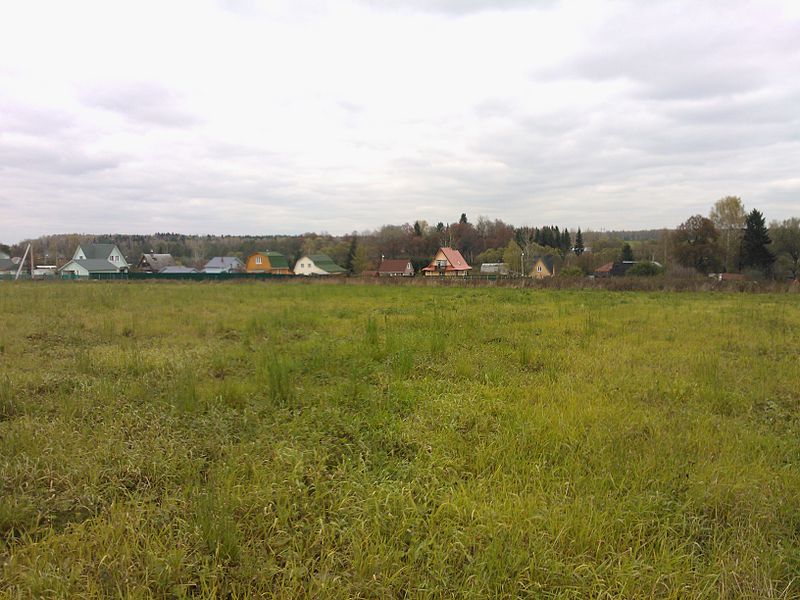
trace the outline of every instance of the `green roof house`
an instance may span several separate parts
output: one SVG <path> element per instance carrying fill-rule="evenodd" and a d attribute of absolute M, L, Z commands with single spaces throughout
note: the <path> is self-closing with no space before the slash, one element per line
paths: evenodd
<path fill-rule="evenodd" d="M 89 277 L 94 274 L 111 274 L 129 271 L 130 266 L 116 244 L 83 244 L 78 246 L 71 260 L 58 270 L 61 275 L 67 277 Z"/>
<path fill-rule="evenodd" d="M 328 255 L 322 254 L 305 255 L 295 263 L 294 273 L 297 275 L 307 275 L 305 276 L 316 275 L 324 276 L 333 275 L 345 275 L 347 270 L 335 263 Z"/>
<path fill-rule="evenodd" d="M 292 273 L 287 260 L 284 255 L 278 252 L 269 251 L 257 252 L 250 255 L 247 260 L 246 269 L 246 273 L 266 273 L 282 275 L 291 275 Z"/>

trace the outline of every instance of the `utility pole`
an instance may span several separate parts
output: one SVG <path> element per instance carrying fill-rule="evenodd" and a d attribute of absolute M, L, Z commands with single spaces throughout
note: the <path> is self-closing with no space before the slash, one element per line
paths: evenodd
<path fill-rule="evenodd" d="M 23 257 L 19 264 L 19 266 L 15 276 L 15 281 L 18 280 L 22 269 L 25 263 L 25 261 L 31 248 L 31 244 L 29 243 L 27 247 Z"/>

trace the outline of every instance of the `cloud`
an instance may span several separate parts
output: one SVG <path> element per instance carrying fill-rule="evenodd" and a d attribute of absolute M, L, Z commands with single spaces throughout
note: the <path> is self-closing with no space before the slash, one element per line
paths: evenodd
<path fill-rule="evenodd" d="M 115 112 L 136 123 L 153 124 L 168 127 L 188 127 L 199 123 L 198 118 L 180 107 L 174 94 L 160 84 L 149 82 L 126 82 L 120 83 L 98 85 L 83 94 L 82 99 L 87 105 L 104 109 Z"/>
<path fill-rule="evenodd" d="M 168 5 L 150 0 L 112 9 L 99 0 L 77 8 L 43 0 L 41 5 L 18 4 L 12 18 L 0 21 L 0 241 L 60 231 L 291 233 L 321 229 L 339 233 L 422 219 L 435 222 L 482 214 L 514 223 L 633 229 L 677 225 L 690 214 L 706 213 L 715 199 L 733 192 L 774 220 L 797 215 L 796 165 L 800 163 L 800 47 L 800 11 L 793 2 L 736 0 L 727 4 L 610 2 L 434 1 L 399 5 L 381 0 L 263 3 L 246 0 L 178 0 Z M 103 28 L 90 25 L 89 13 L 102 15 Z M 55 16 L 43 24 L 40 17 L 44 6 Z M 36 40 L 24 32 L 44 28 Z"/>

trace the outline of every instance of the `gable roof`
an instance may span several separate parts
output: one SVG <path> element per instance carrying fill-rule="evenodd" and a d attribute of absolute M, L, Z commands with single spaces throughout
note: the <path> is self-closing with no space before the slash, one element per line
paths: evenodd
<path fill-rule="evenodd" d="M 242 265 L 242 261 L 236 257 L 231 257 L 214 257 L 207 262 L 204 266 L 205 269 L 212 268 L 233 268 Z"/>
<path fill-rule="evenodd" d="M 174 265 L 166 266 L 161 269 L 159 273 L 171 274 L 190 273 L 195 273 L 199 272 L 196 269 L 189 267 Z"/>
<path fill-rule="evenodd" d="M 447 271 L 464 271 L 471 270 L 471 267 L 462 256 L 459 251 L 448 247 L 443 247 L 439 249 L 444 255 L 448 263 L 445 269 Z M 428 271 L 439 270 L 435 264 L 435 256 L 434 259 L 429 266 L 424 268 L 423 271 Z"/>
<path fill-rule="evenodd" d="M 380 264 L 378 270 L 379 274 L 380 273 L 405 272 L 409 265 L 410 261 L 406 259 L 383 259 Z"/>
<path fill-rule="evenodd" d="M 171 254 L 167 253 L 144 253 L 139 263 L 145 262 L 152 268 L 158 271 L 159 270 L 166 267 L 175 265 L 175 261 Z"/>
<path fill-rule="evenodd" d="M 317 267 L 329 273 L 346 273 L 347 270 L 337 264 L 326 254 L 315 254 L 308 256 L 314 264 Z"/>
<path fill-rule="evenodd" d="M 554 257 L 550 255 L 540 256 L 534 257 L 533 264 L 535 265 L 540 259 L 542 262 L 551 274 L 554 272 Z"/>
<path fill-rule="evenodd" d="M 80 248 L 87 259 L 107 259 L 112 253 L 116 245 L 114 244 L 100 243 L 94 244 L 82 244 L 77 248 Z"/>
<path fill-rule="evenodd" d="M 284 255 L 278 252 L 272 251 L 261 251 L 253 253 L 251 256 L 256 255 L 260 255 L 268 257 L 269 262 L 271 269 L 289 269 L 288 263 Z"/>
<path fill-rule="evenodd" d="M 72 259 L 65 264 L 59 271 L 66 269 L 71 263 L 76 263 L 91 273 L 92 272 L 119 272 L 119 267 L 107 260 L 103 259 Z"/>
<path fill-rule="evenodd" d="M 609 262 L 595 269 L 595 273 L 610 273 L 614 266 L 614 262 Z"/>
<path fill-rule="evenodd" d="M 13 259 L 9 258 L 0 258 L 0 271 L 9 271 L 13 270 L 15 271 L 19 268 L 19 263 L 14 263 Z"/>

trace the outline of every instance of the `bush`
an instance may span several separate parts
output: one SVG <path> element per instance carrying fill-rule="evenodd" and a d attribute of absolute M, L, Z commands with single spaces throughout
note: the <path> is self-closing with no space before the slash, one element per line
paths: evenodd
<path fill-rule="evenodd" d="M 584 275 L 583 270 L 579 267 L 575 266 L 571 266 L 564 269 L 560 272 L 560 275 L 566 277 L 580 277 Z"/>
<path fill-rule="evenodd" d="M 639 262 L 628 269 L 626 273 L 627 275 L 644 277 L 661 275 L 664 271 L 664 269 L 656 264 L 651 262 Z"/>

